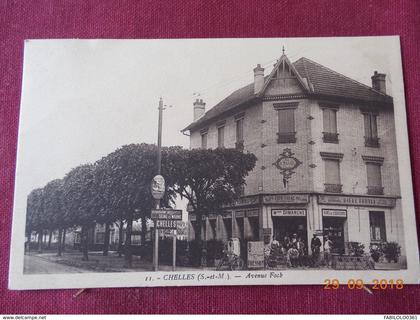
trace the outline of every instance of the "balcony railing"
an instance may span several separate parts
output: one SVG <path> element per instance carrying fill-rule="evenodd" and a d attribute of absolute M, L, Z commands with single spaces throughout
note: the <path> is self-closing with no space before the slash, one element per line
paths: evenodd
<path fill-rule="evenodd" d="M 367 194 L 374 195 L 383 195 L 384 193 L 384 188 L 380 186 L 367 186 Z"/>
<path fill-rule="evenodd" d="M 243 140 L 241 141 L 237 141 L 235 144 L 235 148 L 240 151 L 243 151 L 244 149 L 244 142 Z"/>
<path fill-rule="evenodd" d="M 325 187 L 324 191 L 330 193 L 342 193 L 342 184 L 329 184 L 325 183 L 324 186 Z"/>
<path fill-rule="evenodd" d="M 380 144 L 379 146 L 379 138 L 377 137 L 365 137 L 365 146 L 368 147 L 379 148 Z"/>
<path fill-rule="evenodd" d="M 323 133 L 323 142 L 326 143 L 337 143 L 339 142 L 338 137 L 339 134 L 338 133 L 324 132 Z"/>
<path fill-rule="evenodd" d="M 290 132 L 286 133 L 277 133 L 278 139 L 277 137 L 277 142 L 280 143 L 296 143 L 296 132 Z"/>

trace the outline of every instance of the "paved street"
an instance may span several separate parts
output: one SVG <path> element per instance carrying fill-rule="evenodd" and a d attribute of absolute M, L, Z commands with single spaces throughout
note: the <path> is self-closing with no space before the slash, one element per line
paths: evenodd
<path fill-rule="evenodd" d="M 35 256 L 24 255 L 24 273 L 29 274 L 48 274 L 71 273 L 77 273 L 88 272 L 90 271 L 77 268 L 56 263 L 48 261 L 46 259 Z"/>

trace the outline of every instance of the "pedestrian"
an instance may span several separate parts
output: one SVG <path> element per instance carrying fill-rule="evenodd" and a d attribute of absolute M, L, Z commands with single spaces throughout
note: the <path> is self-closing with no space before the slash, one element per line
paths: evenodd
<path fill-rule="evenodd" d="M 319 259 L 321 243 L 320 239 L 315 235 L 317 234 L 313 234 L 313 238 L 311 240 L 312 262 L 312 266 L 314 267 L 318 267 L 319 265 Z"/>
<path fill-rule="evenodd" d="M 305 244 L 301 237 L 298 237 L 297 242 L 297 249 L 299 253 L 298 264 L 299 266 L 303 266 L 305 263 Z"/>
<path fill-rule="evenodd" d="M 333 246 L 333 244 L 332 239 L 331 241 L 327 235 L 324 242 L 324 260 L 326 264 L 327 268 L 330 268 L 331 260 L 331 254 Z"/>

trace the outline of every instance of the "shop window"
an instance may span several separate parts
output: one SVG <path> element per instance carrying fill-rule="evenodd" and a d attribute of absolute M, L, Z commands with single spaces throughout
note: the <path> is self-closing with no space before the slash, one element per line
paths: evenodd
<path fill-rule="evenodd" d="M 236 141 L 235 145 L 236 149 L 241 150 L 243 150 L 244 146 L 244 116 L 242 113 L 241 115 L 237 115 L 235 118 L 236 124 Z"/>
<path fill-rule="evenodd" d="M 335 108 L 323 108 L 323 142 L 326 143 L 338 143 L 337 122 L 337 109 Z"/>
<path fill-rule="evenodd" d="M 219 126 L 217 130 L 218 134 L 218 148 L 223 148 L 224 146 L 224 131 L 225 127 L 223 126 Z"/>
<path fill-rule="evenodd" d="M 296 143 L 295 118 L 295 108 L 277 108 L 278 116 L 278 140 L 277 138 L 278 143 Z"/>
<path fill-rule="evenodd" d="M 105 232 L 96 232 L 95 237 L 95 244 L 104 244 Z"/>
<path fill-rule="evenodd" d="M 372 112 L 365 112 L 367 113 L 363 113 L 364 118 L 365 140 L 365 146 L 368 147 L 379 147 L 379 142 L 377 126 L 377 114 Z"/>
<path fill-rule="evenodd" d="M 386 242 L 386 238 L 385 219 L 385 215 L 383 211 L 370 211 L 369 213 L 370 225 L 370 233 L 371 241 L 378 242 Z"/>

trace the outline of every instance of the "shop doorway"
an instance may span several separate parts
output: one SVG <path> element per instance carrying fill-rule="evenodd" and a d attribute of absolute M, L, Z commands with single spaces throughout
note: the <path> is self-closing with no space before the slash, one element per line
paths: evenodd
<path fill-rule="evenodd" d="M 333 248 L 332 253 L 343 254 L 345 253 L 344 224 L 346 220 L 345 218 L 337 217 L 323 217 L 323 231 L 324 237 L 328 236 L 333 243 Z"/>
<path fill-rule="evenodd" d="M 273 232 L 274 238 L 281 243 L 284 243 L 285 237 L 289 237 L 290 240 L 293 236 L 295 234 L 303 240 L 305 245 L 305 251 L 307 252 L 308 247 L 307 230 L 307 222 L 306 217 L 273 217 Z"/>

